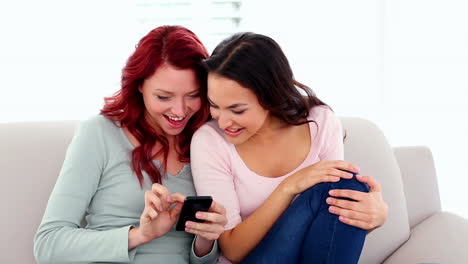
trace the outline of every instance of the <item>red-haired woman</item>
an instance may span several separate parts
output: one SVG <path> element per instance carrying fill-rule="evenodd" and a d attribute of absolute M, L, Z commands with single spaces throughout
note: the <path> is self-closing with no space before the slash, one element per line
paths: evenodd
<path fill-rule="evenodd" d="M 197 217 L 206 221 L 200 230 L 187 229 L 183 232 L 176 232 L 173 227 L 178 217 L 186 195 L 195 195 L 189 162 L 189 147 L 193 132 L 207 120 L 209 112 L 206 96 L 206 74 L 199 66 L 200 61 L 208 57 L 206 49 L 194 33 L 181 26 L 162 26 L 153 30 L 141 40 L 123 69 L 121 90 L 112 97 L 106 99 L 101 114 L 82 123 L 76 133 L 68 149 L 62 169 L 50 198 L 42 222 L 34 239 L 34 253 L 39 263 L 70 263 L 111 262 L 154 263 L 211 263 L 217 259 L 217 247 L 216 240 L 223 231 L 227 221 L 224 206 L 213 201 L 210 210 Z M 86 227 L 79 226 L 86 215 Z"/>

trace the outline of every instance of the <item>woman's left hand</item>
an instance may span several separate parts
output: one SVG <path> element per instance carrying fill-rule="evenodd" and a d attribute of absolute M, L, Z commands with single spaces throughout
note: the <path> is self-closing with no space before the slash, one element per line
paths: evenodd
<path fill-rule="evenodd" d="M 196 218 L 204 221 L 203 223 L 199 223 L 191 221 L 187 221 L 185 231 L 191 233 L 197 235 L 194 245 L 194 251 L 196 255 L 200 257 L 204 256 L 210 252 L 213 247 L 214 241 L 218 239 L 224 231 L 224 227 L 227 222 L 226 211 L 223 205 L 220 204 L 213 200 L 211 206 L 207 212 L 196 212 Z"/>
<path fill-rule="evenodd" d="M 339 215 L 339 220 L 344 223 L 370 231 L 382 225 L 386 220 L 388 213 L 388 207 L 382 197 L 380 184 L 375 179 L 370 176 L 365 176 L 357 175 L 357 180 L 368 184 L 370 188 L 368 193 L 358 191 L 341 189 L 331 190 L 329 194 L 333 197 L 327 198 L 327 202 L 330 206 L 329 211 L 334 214 Z M 334 197 L 348 198 L 355 201 L 352 201 L 336 198 Z"/>
<path fill-rule="evenodd" d="M 218 239 L 220 235 L 224 232 L 224 227 L 227 222 L 226 211 L 223 205 L 220 204 L 213 200 L 211 206 L 207 212 L 196 212 L 196 218 L 204 221 L 203 223 L 199 223 L 190 221 L 187 221 L 185 231 L 196 235 L 200 238 L 207 240 L 213 241 Z"/>

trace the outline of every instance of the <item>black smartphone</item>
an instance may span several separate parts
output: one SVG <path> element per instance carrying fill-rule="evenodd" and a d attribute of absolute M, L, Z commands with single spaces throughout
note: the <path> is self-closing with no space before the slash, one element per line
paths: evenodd
<path fill-rule="evenodd" d="M 196 212 L 200 211 L 204 211 L 204 212 L 208 211 L 211 206 L 213 200 L 211 196 L 187 196 L 184 202 L 176 227 L 176 231 L 185 231 L 185 221 L 203 222 L 203 220 L 197 219 L 195 216 Z"/>

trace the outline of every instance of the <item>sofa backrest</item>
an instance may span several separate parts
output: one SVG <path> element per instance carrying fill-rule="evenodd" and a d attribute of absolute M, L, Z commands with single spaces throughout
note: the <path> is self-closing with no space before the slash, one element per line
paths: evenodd
<path fill-rule="evenodd" d="M 72 121 L 58 121 L 52 122 L 8 123 L 0 125 L 0 163 L 2 183 L 0 187 L 0 200 L 1 206 L 0 225 L 2 229 L 0 244 L 3 254 L 0 255 L 0 263 L 17 263 L 26 264 L 35 263 L 33 256 L 33 238 L 42 218 L 47 202 L 63 162 L 66 150 L 78 122 Z"/>
<path fill-rule="evenodd" d="M 438 185 L 437 180 L 436 171 L 431 151 L 427 146 L 407 146 L 405 147 L 397 147 L 393 149 L 400 168 L 404 185 L 406 201 L 408 209 L 410 228 L 412 228 L 420 223 L 427 218 L 441 211 L 441 205 Z"/>
<path fill-rule="evenodd" d="M 345 160 L 355 164 L 360 167 L 362 175 L 369 175 L 377 179 L 381 185 L 383 197 L 389 207 L 389 213 L 388 218 L 384 225 L 368 234 L 359 263 L 362 264 L 370 264 L 381 263 L 403 243 L 409 238 L 409 225 L 404 190 L 399 168 L 392 149 L 380 129 L 370 121 L 358 118 L 343 117 L 341 119 L 346 135 L 344 143 L 345 149 Z"/>

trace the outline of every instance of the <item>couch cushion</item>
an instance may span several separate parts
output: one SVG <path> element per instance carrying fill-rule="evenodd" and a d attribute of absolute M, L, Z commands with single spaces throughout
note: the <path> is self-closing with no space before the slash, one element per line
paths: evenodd
<path fill-rule="evenodd" d="M 409 226 L 404 191 L 398 165 L 392 150 L 385 137 L 379 128 L 369 121 L 358 118 L 341 118 L 342 123 L 346 133 L 345 146 L 345 160 L 357 165 L 361 168 L 361 175 L 369 175 L 377 179 L 382 187 L 383 198 L 387 203 L 389 207 L 389 215 L 385 224 L 381 227 L 368 234 L 359 263 L 370 264 L 381 263 L 394 251 L 409 238 Z"/>
<path fill-rule="evenodd" d="M 77 122 L 70 121 L 58 122 L 40 122 L 0 124 L 0 163 L 1 173 L 0 196 L 1 210 L 0 224 L 3 228 L 0 246 L 5 253 L 0 256 L 0 263 L 22 263 L 26 264 L 35 263 L 33 255 L 33 238 L 41 220 L 51 191 L 54 185 L 64 159 L 67 147 L 72 137 Z"/>
<path fill-rule="evenodd" d="M 468 220 L 451 213 L 443 212 L 439 212 L 414 227 L 411 232 L 410 239 L 404 244 L 383 263 L 388 264 L 413 263 L 465 263 L 468 259 L 468 252 L 467 248 L 468 242 Z"/>

